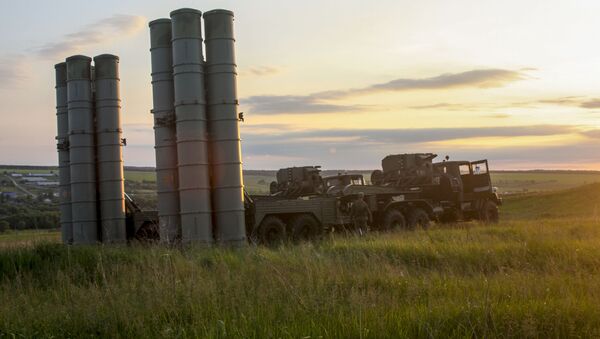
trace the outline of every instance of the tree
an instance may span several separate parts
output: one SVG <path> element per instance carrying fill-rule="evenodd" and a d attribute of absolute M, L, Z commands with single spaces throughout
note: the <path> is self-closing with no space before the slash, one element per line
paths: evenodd
<path fill-rule="evenodd" d="M 3 220 L 0 220 L 0 233 L 1 233 L 9 229 L 10 225 L 7 221 Z"/>

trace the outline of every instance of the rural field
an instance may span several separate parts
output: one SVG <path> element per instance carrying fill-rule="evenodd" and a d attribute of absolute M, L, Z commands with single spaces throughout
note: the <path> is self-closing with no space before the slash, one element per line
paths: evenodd
<path fill-rule="evenodd" d="M 600 182 L 600 171 L 547 171 L 540 170 L 536 171 L 491 171 L 492 180 L 500 193 L 521 193 L 547 191 L 570 188 L 591 183 Z M 269 183 L 275 179 L 276 171 L 272 170 L 258 171 L 252 170 L 244 171 L 244 178 L 246 187 L 249 191 L 259 193 L 267 193 L 269 189 Z M 142 171 L 131 168 L 125 171 L 125 179 L 138 182 L 155 182 L 155 176 L 153 171 Z M 369 181 L 371 170 L 364 170 L 362 171 L 349 171 L 352 173 L 360 173 Z M 330 170 L 324 171 L 324 175 L 333 175 L 343 171 Z"/>
<path fill-rule="evenodd" d="M 432 227 L 428 230 L 404 231 L 391 234 L 369 234 L 363 238 L 347 235 L 330 236 L 318 243 L 285 246 L 274 249 L 252 246 L 239 250 L 190 248 L 180 249 L 135 244 L 131 246 L 67 247 L 60 245 L 58 232 L 10 232 L 0 235 L 0 334 L 8 336 L 43 337 L 202 337 L 299 338 L 338 337 L 342 338 L 429 337 L 600 337 L 600 309 L 597 304 L 600 294 L 600 184 L 589 184 L 570 189 L 508 196 L 501 212 L 502 222 L 493 226 L 471 223 Z"/>

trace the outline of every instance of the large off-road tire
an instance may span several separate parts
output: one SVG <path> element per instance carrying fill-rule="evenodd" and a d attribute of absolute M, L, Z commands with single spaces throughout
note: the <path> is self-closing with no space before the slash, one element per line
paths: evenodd
<path fill-rule="evenodd" d="M 409 228 L 413 229 L 417 227 L 418 226 L 422 227 L 423 229 L 427 229 L 430 225 L 430 220 L 429 216 L 423 209 L 419 208 L 415 208 L 411 210 L 410 210 L 408 214 L 407 223 Z"/>
<path fill-rule="evenodd" d="M 279 217 L 275 216 L 268 216 L 263 219 L 258 229 L 258 239 L 259 243 L 264 245 L 271 246 L 277 246 L 283 244 L 287 239 L 286 225 L 284 223 Z"/>
<path fill-rule="evenodd" d="M 390 209 L 385 213 L 381 227 L 381 231 L 393 231 L 401 229 L 406 229 L 407 225 L 406 219 L 404 215 L 400 210 L 396 209 Z"/>
<path fill-rule="evenodd" d="M 499 219 L 499 213 L 498 206 L 493 201 L 487 200 L 483 205 L 480 211 L 480 220 L 485 223 L 489 223 L 491 224 L 498 223 Z"/>
<path fill-rule="evenodd" d="M 312 215 L 306 214 L 301 214 L 293 217 L 290 221 L 290 225 L 292 232 L 292 237 L 295 242 L 315 240 L 318 239 L 321 233 L 321 226 L 319 222 Z"/>

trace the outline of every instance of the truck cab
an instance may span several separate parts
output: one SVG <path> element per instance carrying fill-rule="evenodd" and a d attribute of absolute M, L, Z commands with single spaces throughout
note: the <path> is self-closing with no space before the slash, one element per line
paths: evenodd
<path fill-rule="evenodd" d="M 502 204 L 502 200 L 497 194 L 492 185 L 489 170 L 488 161 L 486 159 L 471 162 L 467 161 L 446 161 L 434 163 L 433 166 L 440 188 L 435 194 L 446 211 L 441 217 L 442 221 L 452 222 L 460 219 L 465 220 L 477 219 L 488 222 L 498 222 L 498 206 Z"/>
<path fill-rule="evenodd" d="M 342 194 L 343 190 L 350 185 L 357 186 L 364 186 L 365 184 L 364 179 L 362 174 L 341 174 L 340 174 L 323 178 L 324 188 L 326 193 L 330 195 L 338 195 Z"/>

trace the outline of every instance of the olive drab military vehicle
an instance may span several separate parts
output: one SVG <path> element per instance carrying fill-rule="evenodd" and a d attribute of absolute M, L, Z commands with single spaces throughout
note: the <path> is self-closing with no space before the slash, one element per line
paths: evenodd
<path fill-rule="evenodd" d="M 430 220 L 436 218 L 436 210 L 434 205 L 419 196 L 417 192 L 398 192 L 385 187 L 366 185 L 363 176 L 359 174 L 340 174 L 323 178 L 317 165 L 282 169 L 277 172 L 277 182 L 271 183 L 271 195 L 246 195 L 246 219 L 247 233 L 253 241 L 265 244 L 275 244 L 283 242 L 290 238 L 295 241 L 315 239 L 328 232 L 352 228 L 350 210 L 359 193 L 364 193 L 366 201 L 373 215 L 373 227 L 381 229 L 420 225 L 427 226 Z"/>
<path fill-rule="evenodd" d="M 441 210 L 437 217 L 437 221 L 444 222 L 479 220 L 486 222 L 498 222 L 498 207 L 502 202 L 492 186 L 487 159 L 472 162 L 464 161 L 449 161 L 445 160 L 434 164 L 433 160 L 438 155 L 431 153 L 419 153 L 417 154 L 406 154 L 390 155 L 383 159 L 382 164 L 383 171 L 377 170 L 372 173 L 371 181 L 377 186 L 384 187 L 401 192 L 419 192 L 420 197 L 430 201 Z"/>
<path fill-rule="evenodd" d="M 126 231 L 128 241 L 136 240 L 145 242 L 152 241 L 159 241 L 158 218 L 158 212 L 150 210 L 142 210 L 129 195 L 125 193 Z"/>
<path fill-rule="evenodd" d="M 502 202 L 492 186 L 487 160 L 473 161 L 452 161 L 432 162 L 438 155 L 430 153 L 388 155 L 382 161 L 382 169 L 371 173 L 371 184 L 366 184 L 362 174 L 340 174 L 322 178 L 319 166 L 294 167 L 282 169 L 277 172 L 277 181 L 270 183 L 271 195 L 246 196 L 246 216 L 247 232 L 252 240 L 266 244 L 274 244 L 283 242 L 290 238 L 297 241 L 317 238 L 327 232 L 351 228 L 350 208 L 359 194 L 363 193 L 373 217 L 371 229 L 382 231 L 398 229 L 411 229 L 417 226 L 427 227 L 431 221 L 446 222 L 477 220 L 488 222 L 498 222 L 498 207 Z"/>
<path fill-rule="evenodd" d="M 277 172 L 276 177 L 277 181 L 270 182 L 270 191 L 271 195 L 288 197 L 289 198 L 296 198 L 305 195 L 318 194 L 322 193 L 323 187 L 323 180 L 320 174 L 320 166 L 306 166 L 302 167 L 293 167 L 281 169 Z"/>
<path fill-rule="evenodd" d="M 444 209 L 444 213 L 440 217 L 440 221 L 445 222 L 453 222 L 461 220 L 480 220 L 486 222 L 498 222 L 499 218 L 498 211 L 498 206 L 502 204 L 502 199 L 497 195 L 496 189 L 492 186 L 487 159 L 472 162 L 464 161 L 445 161 L 433 164 L 434 170 L 439 177 L 438 181 L 440 188 L 432 194 L 439 202 Z"/>

